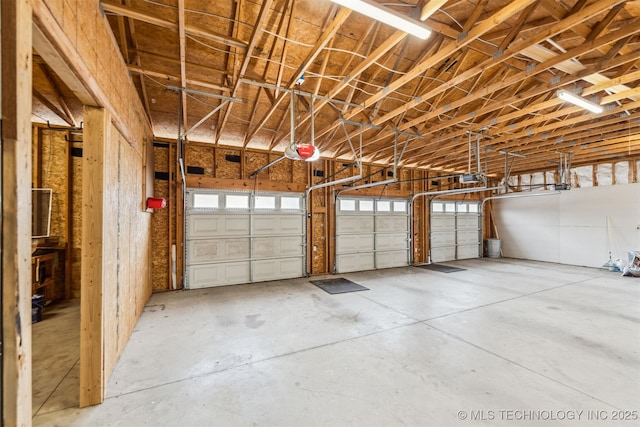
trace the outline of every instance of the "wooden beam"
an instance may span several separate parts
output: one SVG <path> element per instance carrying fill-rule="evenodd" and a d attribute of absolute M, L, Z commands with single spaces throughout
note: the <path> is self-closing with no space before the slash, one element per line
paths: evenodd
<path fill-rule="evenodd" d="M 474 8 L 469 16 L 466 21 L 462 29 L 463 34 L 468 32 L 476 23 L 479 18 L 483 12 L 485 7 L 489 0 L 479 0 L 476 4 Z"/>
<path fill-rule="evenodd" d="M 246 148 L 248 141 L 248 130 L 253 127 L 258 108 L 260 104 L 260 100 L 262 93 L 264 93 L 272 106 L 275 101 L 275 96 L 268 88 L 258 87 L 258 93 L 256 97 L 251 115 L 247 127 L 246 126 L 247 131 L 244 136 L 243 146 Z M 287 11 L 291 13 L 293 5 L 293 0 L 287 0 L 285 8 L 281 14 L 278 26 L 276 33 L 279 34 L 283 33 L 286 24 L 290 24 L 292 22 L 286 19 Z M 269 57 L 262 76 L 262 80 L 266 82 L 272 68 L 276 50 L 276 46 L 280 39 L 275 37 L 272 48 L 269 53 Z M 282 64 L 279 64 L 280 68 L 277 73 L 278 78 L 281 78 L 281 71 Z M 286 40 L 282 41 L 284 51 L 286 47 Z M 290 30 L 287 26 L 287 32 Z"/>
<path fill-rule="evenodd" d="M 429 68 L 439 63 L 454 53 L 468 45 L 482 35 L 520 11 L 536 0 L 519 0 L 511 2 L 484 21 L 477 25 L 460 39 L 453 40 L 442 48 L 432 56 L 414 65 L 414 67 L 385 88 L 385 90 L 378 92 L 362 102 L 362 107 L 355 108 L 344 117 L 348 119 L 352 118 L 367 108 L 371 107 L 380 99 L 397 90 L 412 80 L 420 75 Z M 403 107 L 394 110 L 393 115 L 389 114 L 375 121 L 380 124 L 426 100 L 426 98 L 417 98 Z M 323 136 L 340 124 L 336 122 L 327 129 L 319 133 L 319 136 Z M 467 73 L 461 74 L 466 76 Z"/>
<path fill-rule="evenodd" d="M 160 18 L 137 11 L 132 8 L 104 2 L 100 2 L 104 11 L 118 15 L 134 19 L 143 22 L 179 32 L 179 24 L 175 22 L 167 21 Z M 185 25 L 184 28 L 186 34 L 218 42 L 224 45 L 244 50 L 246 47 L 246 43 L 240 40 L 196 27 L 191 25 Z"/>
<path fill-rule="evenodd" d="M 30 0 L 3 0 L 0 4 L 0 15 L 2 24 L 0 28 L 1 63 L 0 80 L 0 110 L 2 119 L 0 152 L 1 186 L 0 202 L 2 217 L 1 262 L 2 302 L 2 370 L 2 426 L 28 426 L 32 424 L 31 311 L 31 194 L 32 130 L 31 125 L 32 101 L 32 13 Z"/>
<path fill-rule="evenodd" d="M 181 77 L 165 73 L 158 72 L 132 65 L 129 65 L 128 68 L 130 72 L 149 76 L 158 78 L 179 84 L 181 84 Z M 192 85 L 210 89 L 217 91 L 226 92 L 230 92 L 230 88 L 211 83 L 187 78 L 185 83 L 188 85 Z"/>
<path fill-rule="evenodd" d="M 411 124 L 415 125 L 435 117 L 445 112 L 469 103 L 472 99 L 476 99 L 494 92 L 500 88 L 510 85 L 532 74 L 550 67 L 558 61 L 574 56 L 581 52 L 589 51 L 601 45 L 623 37 L 628 32 L 638 31 L 636 27 L 631 26 L 617 32 L 611 33 L 583 45 L 543 63 L 531 72 L 524 71 L 508 78 L 503 82 L 498 82 L 484 88 L 471 95 L 459 99 L 447 106 L 440 107 L 405 124 L 400 129 L 406 128 Z M 599 69 L 609 68 L 614 63 L 622 63 L 638 56 L 636 54 L 617 58 L 606 62 L 595 64 L 578 73 L 564 77 L 558 84 L 552 84 L 543 89 L 537 89 L 527 92 L 534 96 L 578 80 L 594 73 Z M 426 134 L 434 133 L 441 129 L 446 129 L 457 123 L 466 120 L 464 116 L 460 115 L 455 119 L 443 122 L 436 126 L 430 126 Z M 524 100 L 528 98 L 521 93 L 507 100 L 503 100 L 503 103 L 507 103 Z M 490 106 L 476 112 L 477 117 L 483 115 L 497 107 Z M 495 117 L 491 123 L 485 120 L 485 124 L 495 126 L 496 122 Z M 407 150 L 406 154 L 416 150 L 416 146 Z M 425 151 L 428 147 L 422 146 L 421 152 Z M 479 123 L 478 127 L 483 126 Z"/>
<path fill-rule="evenodd" d="M 420 21 L 424 21 L 431 16 L 447 3 L 448 0 L 431 0 L 424 5 L 420 13 Z"/>
<path fill-rule="evenodd" d="M 186 34 L 185 30 L 186 26 L 185 19 L 185 0 L 178 0 L 178 28 L 179 48 L 180 70 L 180 87 L 185 88 L 187 87 L 186 67 Z M 182 99 L 180 105 L 182 110 L 181 113 L 182 121 L 181 125 L 184 130 L 188 129 L 187 93 L 183 90 L 179 95 Z"/>
<path fill-rule="evenodd" d="M 126 34 L 125 23 L 125 18 L 122 16 L 117 16 L 118 33 L 120 37 L 122 53 L 125 62 L 127 65 L 130 61 L 128 43 Z"/>
<path fill-rule="evenodd" d="M 613 20 L 623 7 L 623 4 L 618 4 L 610 9 L 606 16 L 594 26 L 590 33 L 586 36 L 585 40 L 588 41 L 592 40 L 599 36 L 608 26 Z"/>
<path fill-rule="evenodd" d="M 365 68 L 357 69 L 360 67 L 369 67 L 374 62 L 370 62 L 372 56 L 379 58 L 378 54 L 369 52 L 373 47 L 373 43 L 380 27 L 376 21 L 372 20 L 364 32 L 358 43 L 354 49 L 355 52 L 360 52 L 363 45 L 368 44 L 365 53 L 366 59 L 361 62 L 352 72 L 347 71 L 354 60 L 359 59 L 356 55 L 351 56 L 343 68 L 342 75 L 349 76 L 332 88 L 326 98 L 332 98 L 349 85 L 344 83 L 347 81 L 352 82 Z M 269 149 L 273 149 L 282 139 L 290 135 L 291 130 L 285 133 L 280 132 L 288 116 L 284 115 L 278 126 L 277 132 L 273 137 Z M 319 110 L 330 101 L 323 99 L 314 104 L 314 112 L 317 116 Z M 348 94 L 346 99 L 347 103 L 351 101 L 356 89 L 356 85 L 350 85 Z M 311 120 L 311 113 L 305 115 L 298 120 L 299 126 Z M 382 48 L 385 50 L 392 49 L 395 43 L 392 43 Z M 391 36 L 392 40 L 397 34 L 403 32 L 397 32 Z M 321 84 L 321 79 L 318 79 L 317 85 Z M 326 61 L 323 61 L 323 66 L 326 66 Z M 390 40 L 386 39 L 383 45 Z M 316 141 L 316 145 L 320 145 Z"/>
<path fill-rule="evenodd" d="M 292 88 L 298 79 L 313 63 L 322 50 L 335 35 L 341 26 L 351 14 L 351 9 L 345 8 L 341 8 L 337 15 L 331 21 L 327 28 L 323 30 L 319 38 L 300 65 L 296 70 L 289 81 L 285 86 L 287 88 Z M 286 91 L 277 96 L 276 101 L 259 123 L 249 134 L 248 140 L 250 141 L 255 134 L 264 126 L 275 112 L 282 101 L 290 95 Z"/>
<path fill-rule="evenodd" d="M 187 187 L 200 188 L 210 188 L 236 190 L 251 190 L 256 189 L 260 191 L 304 192 L 306 187 L 304 183 L 292 183 L 272 181 L 268 179 L 247 179 L 241 180 L 235 179 L 215 178 L 187 175 L 186 180 Z"/>
<path fill-rule="evenodd" d="M 479 65 L 459 75 L 455 81 L 463 77 L 466 79 L 480 72 L 484 69 L 502 62 L 504 58 L 516 55 L 523 49 L 537 43 L 587 19 L 595 13 L 622 1 L 620 0 L 605 0 L 596 3 L 584 9 L 581 13 L 573 15 L 554 25 L 545 31 L 540 32 L 533 36 L 515 43 L 499 58 L 484 60 Z M 477 92 L 471 96 L 476 98 L 494 92 L 497 88 L 506 86 L 539 73 L 566 60 L 594 49 L 611 41 L 606 35 L 598 41 L 596 40 L 573 49 L 569 52 L 556 56 L 544 62 L 532 72 L 524 71 L 511 78 L 506 82 L 499 82 Z M 457 106 L 468 103 L 471 97 L 464 97 L 464 101 L 458 100 L 450 105 L 442 107 L 426 115 L 422 115 L 404 125 L 402 130 L 424 122 Z M 397 115 L 401 111 L 394 111 L 375 122 L 375 125 L 387 120 L 390 116 Z M 422 95 L 421 100 L 431 99 L 432 93 Z M 399 109 L 412 108 L 416 102 L 412 102 Z M 441 88 L 450 87 L 453 82 L 448 80 Z M 617 34 L 628 34 L 624 32 L 617 32 Z M 617 38 L 624 37 L 621 35 Z"/>
<path fill-rule="evenodd" d="M 135 65 L 142 68 L 142 61 L 139 53 L 137 37 L 135 27 L 135 22 L 132 18 L 128 18 L 128 26 L 132 44 L 133 47 L 134 59 L 133 61 Z M 139 78 L 139 83 L 141 88 L 143 105 L 148 120 L 153 129 L 153 122 L 151 114 L 151 110 L 145 82 L 144 75 L 140 73 Z M 127 0 L 122 0 L 122 4 L 127 7 Z"/>
<path fill-rule="evenodd" d="M 530 16 L 537 7 L 540 1 L 535 1 L 537 2 L 532 3 L 526 8 L 522 11 L 519 18 L 517 23 L 513 27 L 509 33 L 503 39 L 498 47 L 498 51 L 504 51 L 509 45 L 521 32 Z"/>
<path fill-rule="evenodd" d="M 106 148 L 110 139 L 111 123 L 110 114 L 104 109 L 92 107 L 84 107 L 84 140 L 91 143 L 83 144 L 82 187 L 83 206 L 82 211 L 81 305 L 80 358 L 80 408 L 101 403 L 104 399 L 105 391 L 104 360 L 104 321 L 103 314 L 104 304 L 103 249 L 103 236 L 106 231 L 105 223 L 113 219 L 103 217 L 105 198 L 104 178 L 106 162 L 105 157 Z"/>
<path fill-rule="evenodd" d="M 265 0 L 262 4 L 256 23 L 254 26 L 250 40 L 241 66 L 237 74 L 233 76 L 234 80 L 234 87 L 231 96 L 236 97 L 240 88 L 240 78 L 243 77 L 247 69 L 252 58 L 253 51 L 259 40 L 259 38 L 267 21 L 267 17 L 270 11 L 271 5 L 273 0 Z M 219 126 L 218 138 L 220 137 L 234 106 L 234 102 L 229 102 Z M 248 142 L 245 140 L 245 147 Z"/>
<path fill-rule="evenodd" d="M 63 96 L 61 91 L 49 69 L 43 61 L 39 63 L 40 68 L 53 91 L 59 104 L 67 118 L 71 121 L 70 126 L 77 127 L 76 121 L 71 112 Z"/>
<path fill-rule="evenodd" d="M 180 65 L 180 60 L 177 58 L 140 49 L 136 47 L 130 51 L 144 58 L 149 59 L 163 63 L 168 63 Z M 196 70 L 211 75 L 212 73 L 220 75 L 224 75 L 227 71 L 202 64 L 186 61 L 185 62 L 187 70 Z M 132 40 L 138 38 L 132 34 Z M 227 88 L 227 92 L 231 92 L 231 88 Z M 134 41 L 134 46 L 138 45 L 136 41 Z M 136 28 L 130 24 L 130 28 Z M 137 65 L 141 67 L 138 63 Z"/>
<path fill-rule="evenodd" d="M 45 106 L 52 112 L 59 117 L 68 124 L 73 127 L 76 127 L 76 125 L 72 118 L 69 117 L 46 97 L 37 90 L 33 88 L 33 96 Z"/>
<path fill-rule="evenodd" d="M 73 155 L 73 144 L 72 133 L 69 129 L 66 134 L 68 143 L 65 148 L 66 153 L 66 177 L 67 181 L 66 192 L 66 220 L 65 226 L 67 239 L 65 250 L 65 300 L 72 300 L 71 278 L 72 270 L 72 259 L 74 235 L 73 224 L 74 180 Z"/>

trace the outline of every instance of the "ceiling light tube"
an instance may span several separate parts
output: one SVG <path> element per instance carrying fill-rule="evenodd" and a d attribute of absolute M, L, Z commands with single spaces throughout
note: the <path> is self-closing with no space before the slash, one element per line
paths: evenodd
<path fill-rule="evenodd" d="M 374 19 L 387 24 L 424 40 L 431 34 L 431 30 L 417 21 L 411 19 L 393 10 L 371 0 L 330 0 L 335 3 L 353 10 Z"/>
<path fill-rule="evenodd" d="M 573 93 L 565 90 L 557 90 L 557 96 L 562 100 L 568 102 L 585 109 L 591 112 L 598 114 L 603 112 L 603 107 Z"/>

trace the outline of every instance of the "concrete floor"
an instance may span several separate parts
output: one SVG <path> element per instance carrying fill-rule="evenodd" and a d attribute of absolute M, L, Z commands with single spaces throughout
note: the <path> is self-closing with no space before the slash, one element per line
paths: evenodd
<path fill-rule="evenodd" d="M 303 279 L 160 294 L 153 294 L 108 384 L 106 402 L 88 409 L 65 408 L 46 410 L 48 400 L 34 419 L 35 426 L 426 426 L 640 426 L 640 279 L 623 277 L 608 271 L 526 261 L 481 259 L 455 262 L 468 270 L 446 274 L 412 267 L 341 275 L 371 290 L 331 296 Z"/>
<path fill-rule="evenodd" d="M 80 300 L 49 305 L 44 308 L 42 321 L 32 325 L 32 378 L 32 409 L 34 415 L 43 414 L 69 408 L 77 408 L 79 404 L 80 305 Z"/>

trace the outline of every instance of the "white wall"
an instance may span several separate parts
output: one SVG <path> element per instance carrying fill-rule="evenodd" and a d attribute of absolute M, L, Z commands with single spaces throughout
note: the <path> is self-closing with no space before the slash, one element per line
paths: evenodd
<path fill-rule="evenodd" d="M 578 188 L 545 197 L 518 198 L 494 200 L 493 210 L 504 257 L 555 262 L 582 266 L 601 267 L 608 259 L 609 245 L 614 259 L 618 258 L 627 259 L 627 252 L 631 250 L 640 250 L 640 233 L 637 229 L 640 225 L 640 184 L 621 185 Z M 610 220 L 611 236 L 607 237 L 607 216 Z"/>

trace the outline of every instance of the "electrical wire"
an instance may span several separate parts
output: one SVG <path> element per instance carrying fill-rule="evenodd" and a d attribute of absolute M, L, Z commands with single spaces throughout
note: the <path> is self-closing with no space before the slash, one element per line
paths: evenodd
<path fill-rule="evenodd" d="M 239 55 L 239 53 L 228 50 L 221 49 L 210 45 L 195 38 L 194 37 L 187 34 L 186 37 L 187 38 L 208 48 L 221 53 L 232 55 Z"/>

